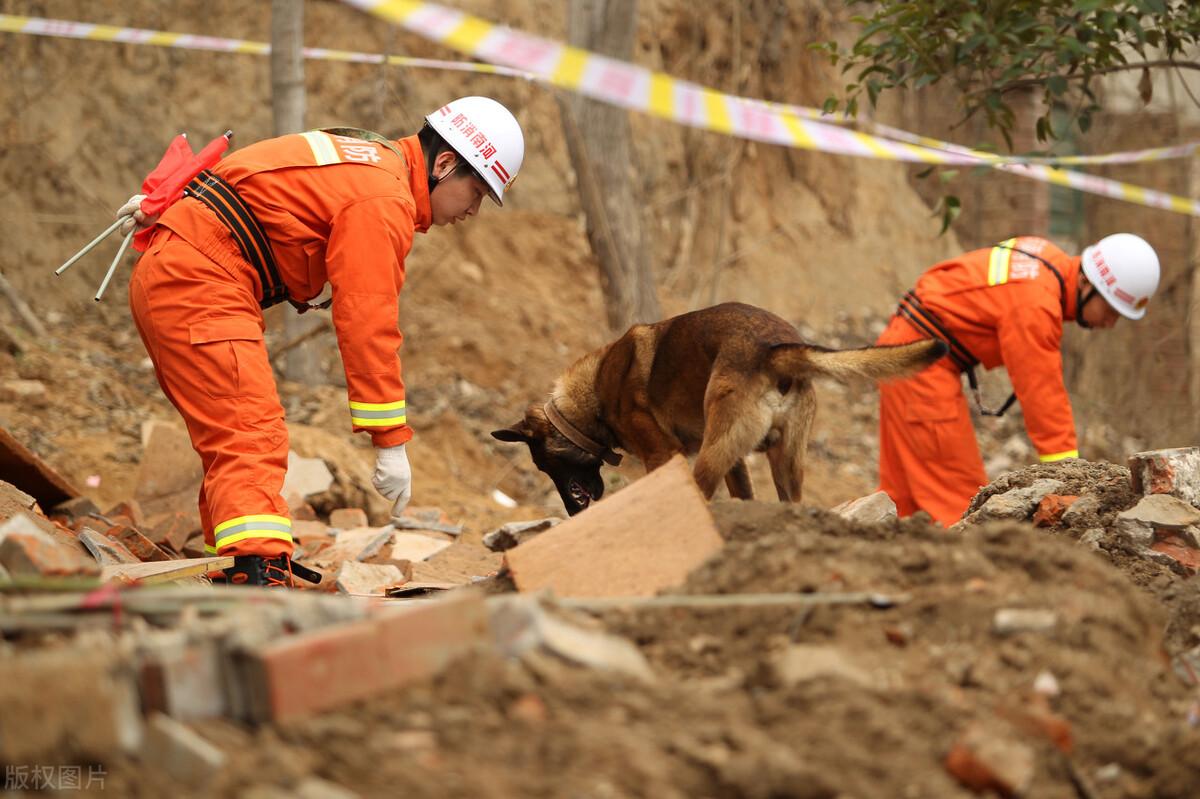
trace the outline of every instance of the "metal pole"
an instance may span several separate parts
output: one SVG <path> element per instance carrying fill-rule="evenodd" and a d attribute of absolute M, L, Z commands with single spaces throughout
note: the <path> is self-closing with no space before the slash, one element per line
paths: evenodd
<path fill-rule="evenodd" d="M 60 275 L 112 233 L 124 222 L 133 215 L 125 215 L 120 217 L 90 243 L 86 245 L 55 271 L 55 275 Z"/>
<path fill-rule="evenodd" d="M 132 240 L 135 234 L 136 230 L 131 230 L 124 239 L 103 280 L 97 293 L 94 298 L 95 301 L 99 302 L 110 281 L 120 260 L 126 251 Z"/>

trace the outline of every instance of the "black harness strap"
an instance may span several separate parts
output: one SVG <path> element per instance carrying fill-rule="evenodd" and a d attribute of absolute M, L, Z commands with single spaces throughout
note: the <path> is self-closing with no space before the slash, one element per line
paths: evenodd
<path fill-rule="evenodd" d="M 288 298 L 287 289 L 281 280 L 271 249 L 260 224 L 250 209 L 228 183 L 208 170 L 204 170 L 186 186 L 184 195 L 194 197 L 212 210 L 230 231 L 243 257 L 254 267 L 262 287 L 261 308 L 268 308 Z"/>

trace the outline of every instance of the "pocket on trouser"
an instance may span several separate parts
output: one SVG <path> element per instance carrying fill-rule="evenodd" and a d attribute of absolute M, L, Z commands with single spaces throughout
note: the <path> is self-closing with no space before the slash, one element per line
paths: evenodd
<path fill-rule="evenodd" d="M 212 398 L 223 398 L 272 395 L 274 391 L 273 377 L 266 353 L 262 328 L 256 320 L 232 317 L 221 317 L 197 321 L 189 324 L 189 338 L 192 349 L 193 364 L 201 375 L 206 393 Z"/>

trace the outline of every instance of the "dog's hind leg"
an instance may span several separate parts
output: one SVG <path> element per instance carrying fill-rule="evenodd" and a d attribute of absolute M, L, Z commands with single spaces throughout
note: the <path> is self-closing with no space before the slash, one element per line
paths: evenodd
<path fill-rule="evenodd" d="M 744 458 L 740 458 L 726 474 L 724 479 L 730 496 L 737 499 L 748 500 L 754 499 L 753 485 Z"/>
<path fill-rule="evenodd" d="M 815 411 L 815 397 L 810 388 L 808 392 L 800 397 L 800 401 L 785 425 L 781 427 L 781 438 L 766 452 L 779 501 L 800 503 L 802 494 L 807 446 Z"/>
<path fill-rule="evenodd" d="M 706 498 L 711 498 L 718 484 L 764 437 L 770 420 L 766 418 L 753 397 L 724 381 L 715 378 L 710 382 L 705 398 L 705 428 L 702 443 L 694 465 L 694 477 Z"/>

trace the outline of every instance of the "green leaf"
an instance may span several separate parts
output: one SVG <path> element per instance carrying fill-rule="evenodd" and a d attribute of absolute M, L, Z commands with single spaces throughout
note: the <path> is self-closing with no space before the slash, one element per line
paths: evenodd
<path fill-rule="evenodd" d="M 961 212 L 961 201 L 956 196 L 950 195 L 946 195 L 942 200 L 942 226 L 939 235 L 944 235 Z"/>
<path fill-rule="evenodd" d="M 1067 93 L 1068 86 L 1068 82 L 1063 76 L 1055 74 L 1049 77 L 1046 82 L 1046 86 L 1051 95 L 1056 96 L 1061 96 Z"/>

